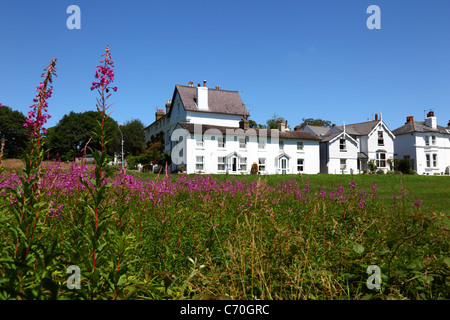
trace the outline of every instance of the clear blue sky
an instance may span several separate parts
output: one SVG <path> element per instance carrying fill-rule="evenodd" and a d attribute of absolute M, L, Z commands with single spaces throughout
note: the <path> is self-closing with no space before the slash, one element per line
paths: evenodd
<path fill-rule="evenodd" d="M 392 130 L 404 124 L 406 115 L 423 121 L 425 110 L 433 109 L 440 125 L 446 126 L 450 118 L 450 0 L 341 0 L 278 1 L 252 0 L 164 1 L 134 0 L 128 1 L 0 0 L 0 102 L 27 114 L 43 69 L 54 57 L 58 58 L 53 97 L 49 101 L 49 112 L 52 116 L 46 127 L 54 126 L 65 113 L 95 110 L 96 93 L 89 91 L 96 67 L 107 43 L 110 47 L 115 66 L 117 92 L 110 98 L 114 104 L 112 117 L 119 122 L 140 118 L 146 126 L 153 121 L 156 108 L 163 108 L 167 99 L 171 99 L 176 84 L 198 83 L 205 79 L 210 87 L 220 85 L 222 89 L 238 90 L 254 121 L 262 124 L 275 113 L 287 119 L 292 126 L 300 123 L 302 118 L 322 118 L 338 124 L 366 121 L 381 112 L 385 121 Z M 73 3 L 81 8 L 81 30 L 68 30 L 66 8 Z M 368 5 L 377 4 L 381 10 L 381 30 L 369 30 L 366 25 Z"/>

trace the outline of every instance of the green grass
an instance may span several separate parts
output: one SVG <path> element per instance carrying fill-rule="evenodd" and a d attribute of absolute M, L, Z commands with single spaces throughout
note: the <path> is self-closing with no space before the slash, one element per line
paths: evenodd
<path fill-rule="evenodd" d="M 298 175 L 267 175 L 263 176 L 255 175 L 230 175 L 218 174 L 212 176 L 220 180 L 233 179 L 253 181 L 261 178 L 267 181 L 269 185 L 275 187 L 279 184 L 295 179 L 307 179 L 310 184 L 312 193 L 324 188 L 336 188 L 341 184 L 348 187 L 349 182 L 357 183 L 359 188 L 363 188 L 370 189 L 373 184 L 377 184 L 378 196 L 386 201 L 392 200 L 394 194 L 398 194 L 402 188 L 406 189 L 409 195 L 420 198 L 421 202 L 425 207 L 433 210 L 437 213 L 450 213 L 450 176 L 431 176 L 409 175 L 394 174 L 374 175 L 331 175 L 327 174 L 307 175 L 300 176 Z M 140 175 L 147 177 L 155 177 L 158 175 L 145 173 Z M 176 178 L 177 174 L 172 176 Z"/>

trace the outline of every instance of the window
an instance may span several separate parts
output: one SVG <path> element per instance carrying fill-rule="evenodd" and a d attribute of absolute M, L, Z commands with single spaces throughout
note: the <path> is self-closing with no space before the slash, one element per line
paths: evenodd
<path fill-rule="evenodd" d="M 377 167 L 381 168 L 385 168 L 386 166 L 386 153 L 384 153 L 378 152 L 376 155 L 376 163 Z"/>
<path fill-rule="evenodd" d="M 259 172 L 265 172 L 266 170 L 266 159 L 264 158 L 259 158 L 259 167 L 258 165 Z"/>
<path fill-rule="evenodd" d="M 340 151 L 346 151 L 346 140 L 345 138 L 341 138 L 340 141 Z"/>
<path fill-rule="evenodd" d="M 202 156 L 196 156 L 196 170 L 201 171 L 204 169 L 204 159 L 203 161 L 204 157 Z"/>
<path fill-rule="evenodd" d="M 430 154 L 426 154 L 426 167 L 431 167 L 430 160 Z"/>
<path fill-rule="evenodd" d="M 428 146 L 429 146 L 429 136 L 425 136 L 425 145 Z"/>
<path fill-rule="evenodd" d="M 298 141 L 297 144 L 297 151 L 302 151 L 304 146 L 302 141 Z"/>
<path fill-rule="evenodd" d="M 196 142 L 196 148 L 198 149 L 202 149 L 204 148 L 204 144 L 203 137 L 197 137 Z"/>
<path fill-rule="evenodd" d="M 222 135 L 218 137 L 218 148 L 225 148 L 225 141 L 223 136 Z"/>
<path fill-rule="evenodd" d="M 241 158 L 240 161 L 240 171 L 246 171 L 247 169 L 247 158 Z"/>
<path fill-rule="evenodd" d="M 345 170 L 346 168 L 346 159 L 340 159 L 340 170 Z"/>
<path fill-rule="evenodd" d="M 266 147 L 266 140 L 264 139 L 259 138 L 258 143 L 258 149 L 260 150 L 264 150 Z"/>
<path fill-rule="evenodd" d="M 383 131 L 378 131 L 378 144 L 379 146 L 383 146 L 384 144 L 384 140 Z"/>
<path fill-rule="evenodd" d="M 436 136 L 432 135 L 434 136 L 431 137 L 432 145 L 436 145 Z"/>
<path fill-rule="evenodd" d="M 297 162 L 297 171 L 299 172 L 303 172 L 304 170 L 304 159 L 298 159 Z"/>
<path fill-rule="evenodd" d="M 242 149 L 246 149 L 246 139 L 245 137 L 241 137 L 240 139 L 239 137 L 239 148 Z"/>
<path fill-rule="evenodd" d="M 284 141 L 281 141 L 280 139 L 279 144 L 279 150 L 284 150 Z"/>
<path fill-rule="evenodd" d="M 437 154 L 433 154 L 432 156 L 433 162 L 433 167 L 437 167 Z"/>
<path fill-rule="evenodd" d="M 218 171 L 225 171 L 226 166 L 225 163 L 225 157 L 218 157 Z"/>

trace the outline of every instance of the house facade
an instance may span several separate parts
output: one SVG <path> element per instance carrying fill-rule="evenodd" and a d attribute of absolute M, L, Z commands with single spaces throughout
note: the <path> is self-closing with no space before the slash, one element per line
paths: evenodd
<path fill-rule="evenodd" d="M 447 127 L 437 126 L 437 119 L 433 111 L 430 111 L 424 121 L 415 121 L 413 116 L 408 116 L 404 125 L 392 131 L 396 135 L 395 144 L 396 157 L 410 160 L 412 169 L 419 174 L 436 175 L 448 174 L 450 169 L 450 121 Z"/>
<path fill-rule="evenodd" d="M 307 126 L 302 130 L 312 133 L 321 138 L 322 151 L 321 156 L 321 172 L 326 173 L 360 173 L 365 170 L 369 171 L 369 161 L 374 161 L 378 171 L 382 170 L 386 172 L 392 169 L 389 163 L 389 159 L 394 159 L 394 144 L 395 136 L 381 118 L 376 113 L 374 121 L 370 121 L 340 126 L 329 127 Z M 349 146 L 345 152 L 342 146 L 338 147 L 339 143 L 337 141 L 339 139 L 342 145 L 345 143 Z M 339 167 L 344 170 L 337 170 L 339 160 Z M 346 136 L 341 134 L 345 132 Z"/>
<path fill-rule="evenodd" d="M 259 174 L 266 174 L 319 173 L 320 169 L 319 145 L 320 139 L 309 133 L 298 130 L 288 130 L 285 123 L 280 122 L 277 129 L 265 129 L 249 128 L 248 123 L 249 114 L 237 91 L 221 90 L 218 86 L 214 89 L 207 88 L 205 80 L 202 86 L 193 87 L 192 82 L 187 86 L 176 85 L 173 97 L 166 105 L 166 112 L 159 109 L 156 113 L 156 121 L 145 129 L 147 142 L 160 138 L 164 139 L 164 149 L 171 153 L 172 158 L 171 171 L 183 169 L 187 173 L 202 173 L 213 174 L 217 173 L 244 174 L 250 173 L 253 165 L 257 164 Z"/>

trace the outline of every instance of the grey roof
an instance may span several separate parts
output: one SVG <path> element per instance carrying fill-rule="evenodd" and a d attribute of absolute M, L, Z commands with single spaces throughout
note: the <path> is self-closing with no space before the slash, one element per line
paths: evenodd
<path fill-rule="evenodd" d="M 364 122 L 352 124 L 346 124 L 345 126 L 345 130 L 348 134 L 357 136 L 368 135 L 375 127 L 382 120 L 374 120 L 372 121 Z M 339 129 L 343 132 L 343 126 L 336 126 L 335 128 Z"/>
<path fill-rule="evenodd" d="M 408 122 L 404 125 L 392 131 L 395 136 L 400 135 L 412 133 L 423 133 L 428 132 L 432 133 L 432 132 L 436 133 L 449 134 L 444 127 L 438 125 L 436 129 L 434 129 L 428 126 L 423 122 L 416 121 L 412 121 Z"/>
<path fill-rule="evenodd" d="M 178 91 L 184 107 L 188 111 L 196 111 L 217 113 L 235 115 L 249 115 L 249 113 L 241 99 L 238 92 L 225 90 L 208 88 L 208 106 L 209 110 L 206 111 L 198 109 L 195 101 L 196 97 L 196 87 L 177 85 L 175 86 L 174 97 L 177 91 Z M 173 108 L 170 108 L 170 112 Z"/>
<path fill-rule="evenodd" d="M 237 127 L 219 126 L 213 125 L 201 124 L 201 131 L 202 134 L 211 129 L 219 130 L 222 134 L 226 134 L 228 129 L 239 133 L 238 129 L 239 130 L 243 130 L 245 136 L 257 136 L 272 137 L 277 131 L 279 139 L 290 139 L 313 140 L 319 141 L 321 139 L 308 132 L 298 131 L 289 131 L 281 132 L 276 129 L 270 129 L 250 128 L 246 130 L 241 129 Z M 191 133 L 195 133 L 195 127 L 200 125 L 200 124 L 181 122 L 177 123 L 183 128 Z"/>
<path fill-rule="evenodd" d="M 343 132 L 341 131 L 337 132 L 334 132 L 328 133 L 320 137 L 322 143 L 323 142 L 328 142 L 335 138 L 337 136 L 341 134 Z"/>
<path fill-rule="evenodd" d="M 318 126 L 310 125 L 306 125 L 306 127 L 310 129 L 316 136 L 321 136 L 326 134 L 331 129 L 330 127 Z"/>

